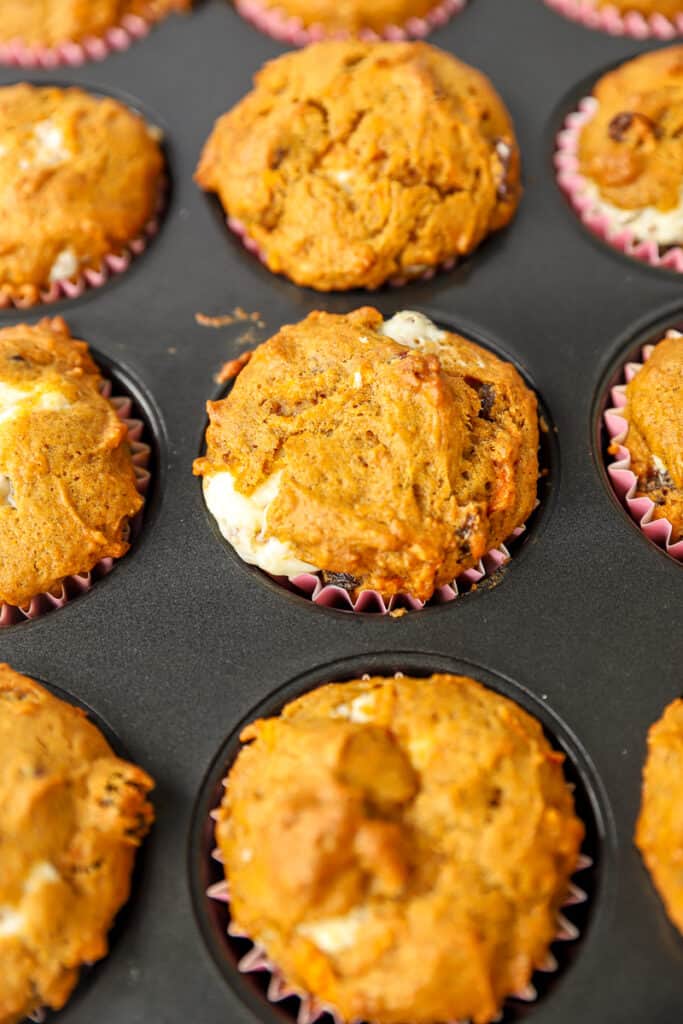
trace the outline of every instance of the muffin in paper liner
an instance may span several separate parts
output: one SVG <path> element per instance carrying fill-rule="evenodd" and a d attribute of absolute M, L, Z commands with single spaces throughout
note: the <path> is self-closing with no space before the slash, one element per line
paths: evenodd
<path fill-rule="evenodd" d="M 587 28 L 602 31 L 615 36 L 623 36 L 639 40 L 650 39 L 668 40 L 683 35 L 683 13 L 671 18 L 659 13 L 645 15 L 636 11 L 622 12 L 612 5 L 598 8 L 592 0 L 543 0 L 549 7 L 564 16 L 581 24 Z"/>
<path fill-rule="evenodd" d="M 658 268 L 683 273 L 683 247 L 679 245 L 661 247 L 655 240 L 640 238 L 631 228 L 629 222 L 640 211 L 626 209 L 622 210 L 602 200 L 597 189 L 580 171 L 578 152 L 579 138 L 583 128 L 592 118 L 600 105 L 593 96 L 582 98 L 577 109 L 567 116 L 563 129 L 557 136 L 557 145 L 554 159 L 558 184 L 565 193 L 584 225 L 614 249 L 634 259 Z"/>
<path fill-rule="evenodd" d="M 625 364 L 623 372 L 623 382 L 611 388 L 612 407 L 605 410 L 603 419 L 610 442 L 608 452 L 615 458 L 607 464 L 607 470 L 613 488 L 622 503 L 648 539 L 663 549 L 674 559 L 683 562 L 683 538 L 675 542 L 671 541 L 673 526 L 667 518 L 654 518 L 655 503 L 646 496 L 637 496 L 638 478 L 631 468 L 631 456 L 627 445 L 628 437 L 628 423 L 621 413 L 626 403 L 625 387 L 636 375 L 653 352 L 655 345 L 647 344 L 641 350 L 642 361 L 631 361 Z M 681 337 L 681 331 L 669 330 L 665 337 Z"/>
<path fill-rule="evenodd" d="M 306 27 L 299 18 L 290 16 L 280 8 L 268 8 L 259 0 L 235 0 L 235 8 L 240 15 L 262 32 L 279 41 L 300 46 L 330 38 L 342 39 L 350 37 L 350 32 L 329 32 L 324 26 L 317 24 Z M 387 25 L 380 34 L 371 29 L 362 30 L 357 34 L 361 39 L 376 40 L 381 38 L 392 41 L 425 38 L 431 31 L 444 25 L 454 16 L 464 10 L 467 0 L 437 0 L 433 8 L 425 16 L 409 18 L 403 25 Z"/>
<path fill-rule="evenodd" d="M 64 578 L 55 590 L 37 595 L 25 606 L 19 607 L 0 602 L 0 629 L 28 620 L 33 620 L 57 608 L 62 607 L 81 594 L 89 591 L 97 581 L 107 575 L 114 566 L 116 559 L 106 558 L 100 560 L 91 570 Z M 141 419 L 132 418 L 133 401 L 130 397 L 112 395 L 112 382 L 105 379 L 101 391 L 103 396 L 109 398 L 118 416 L 126 425 L 138 492 L 144 496 L 148 493 L 151 477 L 149 466 L 152 448 L 143 439 L 145 425 Z M 145 510 L 144 506 L 129 524 L 129 539 L 134 542 L 141 530 Z"/>

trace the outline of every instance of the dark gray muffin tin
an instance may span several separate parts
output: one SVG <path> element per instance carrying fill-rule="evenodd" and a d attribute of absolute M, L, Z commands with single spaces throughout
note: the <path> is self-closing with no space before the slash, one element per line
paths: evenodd
<path fill-rule="evenodd" d="M 172 18 L 131 49 L 99 63 L 42 72 L 0 68 L 0 85 L 18 81 L 72 83 L 111 93 L 137 107 L 165 130 L 172 185 L 161 233 L 124 276 L 81 298 L 27 311 L 0 311 L 0 326 L 58 313 L 133 385 L 157 455 L 150 512 L 132 552 L 88 594 L 40 619 L 0 630 L 0 659 L 82 701 L 111 726 L 127 754 L 155 776 L 158 821 L 140 859 L 132 898 L 113 934 L 111 955 L 91 971 L 59 1018 L 65 1024 L 271 1024 L 292 1019 L 292 1004 L 270 1009 L 257 982 L 237 976 L 215 912 L 202 897 L 202 884 L 211 879 L 205 814 L 236 745 L 234 730 L 257 710 L 276 711 L 284 699 L 324 680 L 370 671 L 463 670 L 527 705 L 567 754 L 596 867 L 577 879 L 591 899 L 575 916 L 582 937 L 562 954 L 559 974 L 540 984 L 536 1005 L 510 1004 L 506 1017 L 541 1024 L 672 1024 L 683 1015 L 683 941 L 669 924 L 632 843 L 647 728 L 683 689 L 683 569 L 643 537 L 611 493 L 603 466 L 600 421 L 605 387 L 625 357 L 659 329 L 683 320 L 683 278 L 638 264 L 608 249 L 581 226 L 553 181 L 552 143 L 565 115 L 605 68 L 659 44 L 607 37 L 566 21 L 536 0 L 477 0 L 430 40 L 488 72 L 513 112 L 524 159 L 526 194 L 516 221 L 451 273 L 395 291 L 319 295 L 272 276 L 228 234 L 216 205 L 192 183 L 193 168 L 214 120 L 248 90 L 253 71 L 284 49 L 241 20 L 225 0 L 207 0 L 189 18 Z M 317 307 L 343 313 L 371 301 L 387 315 L 408 307 L 486 340 L 518 364 L 539 392 L 552 420 L 551 474 L 534 527 L 495 588 L 482 588 L 447 605 L 393 619 L 324 610 L 278 587 L 236 560 L 211 525 L 190 466 L 202 443 L 205 400 L 219 393 L 213 378 L 222 362 Z M 217 330 L 199 326 L 193 314 L 227 314 L 237 306 L 260 313 L 266 328 L 240 323 Z"/>

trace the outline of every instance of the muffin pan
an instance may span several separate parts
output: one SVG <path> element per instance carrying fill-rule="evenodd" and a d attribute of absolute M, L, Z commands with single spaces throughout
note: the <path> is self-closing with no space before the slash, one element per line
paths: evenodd
<path fill-rule="evenodd" d="M 99 63 L 47 71 L 0 68 L 0 83 L 53 81 L 110 91 L 164 126 L 173 189 L 159 236 L 124 274 L 81 297 L 26 311 L 0 310 L 0 326 L 59 312 L 138 396 L 157 452 L 153 503 L 135 548 L 88 594 L 49 615 L 0 630 L 0 659 L 75 696 L 111 724 L 130 757 L 156 777 L 157 823 L 145 847 L 144 868 L 106 960 L 96 967 L 58 1019 L 66 1024 L 225 1024 L 271 1024 L 293 1020 L 291 1004 L 269 1007 L 258 985 L 217 956 L 200 889 L 204 850 L 198 838 L 210 788 L 234 747 L 224 743 L 262 705 L 275 709 L 288 694 L 351 671 L 461 669 L 528 705 L 567 752 L 594 849 L 595 867 L 578 883 L 589 891 L 580 932 L 535 1004 L 515 1004 L 513 1014 L 536 1024 L 671 1022 L 683 1011 L 683 941 L 671 927 L 632 843 L 648 727 L 682 688 L 682 567 L 648 541 L 629 520 L 607 484 L 599 427 L 605 393 L 613 371 L 659 327 L 680 325 L 683 315 L 680 277 L 626 258 L 587 233 L 556 185 L 553 164 L 554 138 L 574 103 L 607 68 L 659 43 L 609 37 L 561 17 L 539 0 L 476 0 L 429 40 L 488 72 L 513 112 L 524 160 L 526 192 L 517 220 L 456 269 L 394 291 L 317 295 L 273 276 L 240 245 L 192 181 L 192 171 L 214 119 L 247 91 L 253 71 L 283 48 L 239 17 L 225 0 L 205 0 L 189 18 L 171 18 L 133 48 Z M 516 362 L 532 381 L 554 424 L 552 470 L 535 524 L 497 586 L 400 618 L 338 614 L 259 580 L 234 559 L 210 527 L 191 464 L 202 444 L 206 399 L 216 394 L 214 376 L 223 362 L 316 307 L 342 313 L 370 301 L 388 315 L 409 307 L 481 338 Z M 196 322 L 194 314 L 234 314 L 237 307 L 261 316 L 211 329 Z"/>

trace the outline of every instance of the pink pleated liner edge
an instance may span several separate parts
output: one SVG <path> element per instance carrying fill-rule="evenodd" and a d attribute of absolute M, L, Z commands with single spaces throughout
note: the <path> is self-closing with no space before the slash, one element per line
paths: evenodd
<path fill-rule="evenodd" d="M 361 1024 L 361 1022 L 345 1022 L 334 1007 L 324 1003 L 288 984 L 276 966 L 269 959 L 264 949 L 230 921 L 226 930 L 229 937 L 250 942 L 253 947 L 237 962 L 237 969 L 241 974 L 266 973 L 270 975 L 266 996 L 269 1002 L 276 1003 L 295 996 L 299 1001 L 299 1008 L 296 1019 L 297 1024 L 314 1024 L 327 1013 L 335 1024 Z M 565 942 L 576 941 L 580 936 L 579 928 L 562 913 L 558 913 L 557 932 L 553 942 Z M 230 899 L 228 880 L 224 879 L 209 886 L 206 891 L 207 898 L 229 905 Z M 573 882 L 569 886 L 566 899 L 562 906 L 563 910 L 587 902 L 588 897 L 585 891 Z M 535 1002 L 539 993 L 531 982 L 523 991 L 511 995 L 507 998 L 529 1003 Z M 550 949 L 545 961 L 539 971 L 546 974 L 555 973 L 560 965 Z M 581 853 L 574 873 L 577 874 L 592 867 L 594 861 L 589 857 Z M 212 859 L 222 865 L 224 861 L 219 849 L 215 848 L 211 854 Z M 210 817 L 216 822 L 219 813 L 217 808 L 210 812 Z M 453 1021 L 449 1024 L 470 1024 L 466 1021 Z"/>
<path fill-rule="evenodd" d="M 146 250 L 150 242 L 158 233 L 162 216 L 165 208 L 168 190 L 168 183 L 165 177 L 160 184 L 159 195 L 153 215 L 145 225 L 141 234 L 126 244 L 120 252 L 105 255 L 98 269 L 86 268 L 74 278 L 69 278 L 53 282 L 49 288 L 41 290 L 38 300 L 17 298 L 5 293 L 0 284 L 0 310 L 6 308 L 29 309 L 41 304 L 49 304 L 64 298 L 72 299 L 80 297 L 86 290 L 100 288 L 112 278 L 120 275 L 127 271 L 134 259 Z"/>
<path fill-rule="evenodd" d="M 116 559 L 106 558 L 99 561 L 90 571 L 66 577 L 61 583 L 57 594 L 43 593 L 33 597 L 27 606 L 21 607 L 0 603 L 0 628 L 11 626 L 23 621 L 35 619 L 57 608 L 61 608 L 74 598 L 90 590 L 96 581 L 107 575 L 113 569 Z M 151 475 L 148 468 L 151 454 L 150 446 L 142 440 L 145 428 L 142 420 L 130 417 L 133 411 L 133 400 L 128 397 L 112 396 L 112 383 L 105 379 L 101 390 L 103 395 L 109 398 L 115 408 L 117 416 L 126 424 L 138 491 L 144 497 L 148 492 Z M 130 522 L 129 527 L 131 543 L 138 535 L 142 525 L 143 509 Z"/>
<path fill-rule="evenodd" d="M 641 351 L 642 362 L 634 361 L 628 362 L 624 368 L 624 381 L 611 389 L 612 408 L 605 410 L 603 418 L 611 443 L 617 446 L 616 458 L 606 466 L 614 491 L 649 540 L 666 550 L 667 554 L 683 562 L 683 539 L 671 543 L 673 528 L 669 519 L 652 517 L 657 505 L 647 496 L 637 496 L 638 478 L 631 468 L 631 454 L 626 444 L 629 424 L 620 412 L 626 404 L 626 386 L 642 368 L 656 346 L 651 344 L 643 347 Z M 668 331 L 666 337 L 681 337 L 680 331 Z"/>
<path fill-rule="evenodd" d="M 300 19 L 289 15 L 280 8 L 266 8 L 260 0 L 235 0 L 235 7 L 238 13 L 260 31 L 279 41 L 298 46 L 303 46 L 326 39 L 352 39 L 352 34 L 344 31 L 332 32 L 319 23 L 306 27 Z M 358 38 L 371 41 L 385 40 L 392 41 L 424 38 L 435 29 L 444 25 L 455 15 L 462 12 L 468 0 L 440 0 L 425 16 L 410 18 L 403 25 L 388 25 L 379 33 L 371 29 L 360 30 Z"/>
<path fill-rule="evenodd" d="M 611 224 L 609 214 L 605 213 L 600 204 L 588 191 L 589 183 L 579 170 L 578 145 L 581 131 L 594 115 L 599 105 L 597 99 L 589 95 L 581 100 L 576 111 L 569 114 L 562 129 L 558 134 L 554 160 L 559 186 L 566 194 L 574 209 L 586 227 L 613 248 L 641 262 L 660 268 L 683 273 L 683 250 L 682 246 L 660 247 L 656 241 L 639 239 L 629 227 L 615 227 Z"/>
<path fill-rule="evenodd" d="M 672 19 L 657 13 L 647 16 L 635 11 L 625 13 L 610 5 L 602 8 L 597 8 L 591 0 L 545 0 L 546 5 L 568 18 L 578 22 L 587 28 L 602 31 L 615 36 L 624 36 L 640 40 L 649 38 L 668 40 L 683 34 L 683 14 L 676 16 Z"/>
<path fill-rule="evenodd" d="M 15 39 L 5 43 L 0 43 L 0 64 L 29 69 L 50 69 L 62 66 L 78 67 L 89 61 L 101 61 L 114 52 L 125 51 L 136 41 L 145 37 L 149 32 L 156 19 L 145 18 L 138 15 L 129 14 L 124 16 L 119 24 L 110 28 L 100 37 L 89 36 L 79 41 L 67 40 L 54 46 L 46 47 L 27 44 L 20 39 Z"/>

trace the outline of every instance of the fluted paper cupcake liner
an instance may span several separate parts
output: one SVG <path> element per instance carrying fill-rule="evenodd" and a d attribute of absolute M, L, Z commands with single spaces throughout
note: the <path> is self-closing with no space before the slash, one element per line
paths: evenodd
<path fill-rule="evenodd" d="M 638 478 L 631 468 L 631 454 L 627 446 L 629 425 L 622 412 L 626 402 L 626 386 L 641 369 L 654 350 L 655 345 L 645 345 L 641 351 L 642 362 L 634 361 L 628 362 L 624 368 L 624 382 L 613 387 L 611 391 L 612 407 L 604 412 L 604 423 L 611 442 L 610 453 L 617 457 L 606 466 L 614 490 L 642 531 L 650 540 L 677 560 L 683 561 L 683 538 L 675 542 L 671 540 L 673 529 L 671 522 L 665 518 L 654 518 L 656 504 L 646 496 L 638 496 Z M 666 337 L 681 337 L 680 331 L 668 331 Z"/>
<path fill-rule="evenodd" d="M 305 26 L 300 18 L 290 16 L 280 8 L 268 8 L 259 0 L 235 0 L 235 7 L 239 14 L 264 33 L 279 41 L 298 46 L 302 46 L 326 39 L 343 39 L 352 38 L 353 34 L 346 31 L 331 31 L 319 24 Z M 388 25 L 379 33 L 371 29 L 363 29 L 356 34 L 359 38 L 373 41 L 382 39 L 392 41 L 424 38 L 437 28 L 442 26 L 465 7 L 467 0 L 439 0 L 425 16 L 409 18 L 403 25 Z"/>
<path fill-rule="evenodd" d="M 165 179 L 161 184 L 159 196 L 154 215 L 145 225 L 141 234 L 129 242 L 118 252 L 113 252 L 105 255 L 98 269 L 86 268 L 79 272 L 77 276 L 55 281 L 47 288 L 40 290 L 37 298 L 29 297 L 18 297 L 5 292 L 0 283 L 0 309 L 7 308 L 27 309 L 37 305 L 53 303 L 63 298 L 75 299 L 81 296 L 85 291 L 101 287 L 111 279 L 126 272 L 134 258 L 142 254 L 159 231 L 160 224 L 165 205 L 167 192 L 167 183 Z"/>
<path fill-rule="evenodd" d="M 622 36 L 640 40 L 652 38 L 662 40 L 669 40 L 683 34 L 683 14 L 670 18 L 658 13 L 645 15 L 636 11 L 624 12 L 611 5 L 597 8 L 593 0 L 544 0 L 547 5 L 564 16 L 579 23 L 588 28 L 605 32 L 615 36 Z"/>
<path fill-rule="evenodd" d="M 683 249 L 680 245 L 662 247 L 655 240 L 639 238 L 628 225 L 629 210 L 623 210 L 623 224 L 614 224 L 614 216 L 605 207 L 591 182 L 581 174 L 578 153 L 579 138 L 583 127 L 592 119 L 599 105 L 595 97 L 585 97 L 580 102 L 577 109 L 567 117 L 563 130 L 558 134 L 556 151 L 554 159 L 558 184 L 567 195 L 573 207 L 586 227 L 613 248 L 639 261 L 656 267 L 683 273 Z"/>
<path fill-rule="evenodd" d="M 251 949 L 237 962 L 237 969 L 241 974 L 264 973 L 269 975 L 266 997 L 270 1002 L 276 1003 L 293 997 L 300 1002 L 296 1018 L 297 1024 L 314 1024 L 327 1013 L 335 1024 L 356 1024 L 344 1020 L 335 1008 L 290 985 L 269 958 L 265 951 L 230 920 L 227 929 L 228 936 L 251 943 Z M 576 925 L 561 912 L 557 916 L 557 931 L 552 943 L 576 941 L 581 935 Z M 222 880 L 208 887 L 206 894 L 208 898 L 229 905 L 230 901 L 228 880 Z M 585 891 L 572 881 L 561 911 L 586 902 L 588 897 Z M 509 999 L 530 1003 L 536 1001 L 538 992 L 531 982 L 524 990 L 510 995 Z M 560 965 L 550 949 L 543 964 L 537 971 L 541 973 L 555 973 Z M 582 854 L 579 858 L 575 872 L 577 874 L 591 867 L 593 862 L 590 857 Z M 223 865 L 223 857 L 217 847 L 210 856 L 218 863 Z M 217 809 L 211 812 L 211 818 L 215 821 L 219 813 Z M 452 1021 L 451 1024 L 471 1024 L 467 1021 Z"/>
<path fill-rule="evenodd" d="M 147 35 L 156 19 L 142 17 L 138 15 L 129 14 L 124 16 L 119 24 L 110 28 L 100 36 L 88 36 L 78 41 L 66 40 L 53 46 L 44 46 L 27 44 L 20 39 L 14 39 L 0 44 L 0 64 L 29 69 L 50 69 L 62 66 L 78 67 L 89 61 L 102 61 L 112 53 L 126 50 L 136 41 Z"/>
<path fill-rule="evenodd" d="M 99 561 L 90 571 L 72 575 L 63 579 L 54 592 L 42 593 L 32 598 L 26 606 L 20 607 L 0 602 L 0 628 L 11 626 L 28 619 L 35 619 L 57 608 L 62 607 L 81 594 L 90 590 L 96 581 L 107 575 L 113 569 L 116 559 L 106 558 Z M 136 479 L 136 486 L 140 494 L 146 496 L 151 478 L 149 467 L 151 452 L 150 446 L 142 440 L 144 425 L 140 419 L 132 418 L 133 402 L 129 397 L 111 396 L 112 386 L 110 381 L 105 381 L 101 393 L 110 399 L 116 410 L 117 415 L 126 425 Z M 142 525 L 144 508 L 129 522 L 130 541 L 136 540 Z"/>

